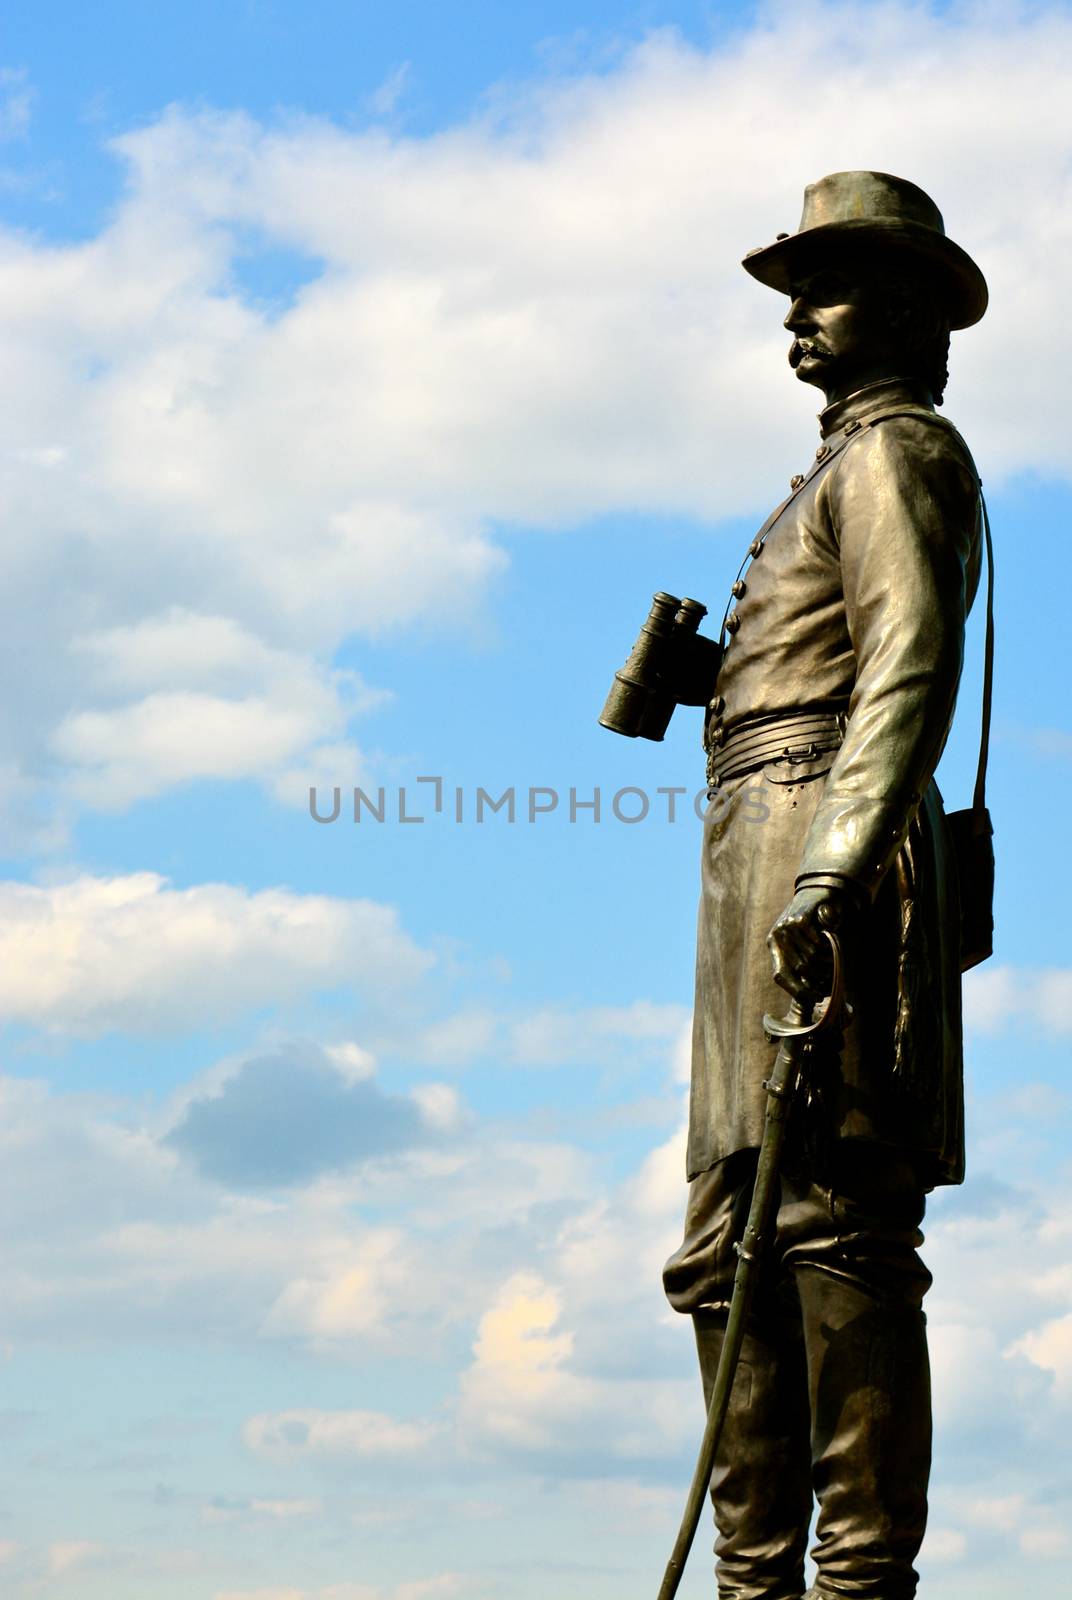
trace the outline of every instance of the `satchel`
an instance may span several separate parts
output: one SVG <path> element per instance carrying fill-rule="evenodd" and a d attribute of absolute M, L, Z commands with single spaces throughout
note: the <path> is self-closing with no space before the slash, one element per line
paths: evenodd
<path fill-rule="evenodd" d="M 993 598 L 994 576 L 994 559 L 989 519 L 980 484 L 980 499 L 983 517 L 987 559 L 987 601 L 981 738 L 975 788 L 971 808 L 947 814 L 947 834 L 956 869 L 960 906 L 960 968 L 963 973 L 989 958 L 993 952 L 993 902 L 995 867 L 992 824 L 985 798 L 985 787 L 991 716 L 994 640 Z"/>

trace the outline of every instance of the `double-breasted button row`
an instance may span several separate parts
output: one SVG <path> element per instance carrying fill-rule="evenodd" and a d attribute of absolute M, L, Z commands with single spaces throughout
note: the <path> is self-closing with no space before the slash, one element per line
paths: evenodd
<path fill-rule="evenodd" d="M 725 626 L 728 633 L 732 635 L 736 634 L 740 627 L 741 620 L 738 612 L 735 610 L 730 612 L 726 619 Z"/>
<path fill-rule="evenodd" d="M 725 698 L 721 695 L 716 693 L 709 701 L 707 707 L 707 717 L 705 721 L 705 746 L 709 749 L 717 749 L 723 744 L 725 737 L 725 732 L 722 721 L 722 717 L 725 709 Z"/>

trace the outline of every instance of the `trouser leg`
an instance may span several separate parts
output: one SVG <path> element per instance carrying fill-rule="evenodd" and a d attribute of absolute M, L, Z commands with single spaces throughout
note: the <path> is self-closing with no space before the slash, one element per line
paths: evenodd
<path fill-rule="evenodd" d="M 718 1534 L 715 1544 L 716 1570 L 720 1600 L 799 1600 L 804 1587 L 804 1560 L 812 1505 L 804 1349 L 799 1322 L 770 1308 L 749 1320 L 710 1485 Z M 694 1320 L 705 1401 L 709 1405 L 724 1337 L 726 1312 L 696 1312 Z"/>
<path fill-rule="evenodd" d="M 820 1506 L 814 1551 L 820 1595 L 858 1600 L 912 1600 L 918 1579 L 913 1564 L 925 1532 L 930 1458 L 930 1392 L 923 1314 L 918 1308 L 884 1306 L 854 1285 L 821 1272 L 804 1271 L 797 1275 L 803 1307 L 812 1423 L 813 1485 Z"/>
<path fill-rule="evenodd" d="M 717 1528 L 716 1567 L 721 1600 L 799 1600 L 804 1587 L 803 1568 L 812 1505 L 806 1363 L 799 1309 L 789 1283 L 781 1291 L 761 1283 L 748 1324 L 710 1486 Z M 755 1152 L 742 1152 L 692 1182 L 683 1244 L 667 1264 L 663 1280 L 672 1306 L 693 1316 L 706 1404 L 709 1403 L 722 1345 L 735 1261 L 732 1246 L 743 1230 L 755 1172 Z"/>
<path fill-rule="evenodd" d="M 746 1370 L 735 1388 L 726 1437 L 712 1478 L 721 1600 L 772 1600 L 799 1595 L 797 1551 L 806 1539 L 811 1492 L 798 1443 L 810 1417 L 811 1482 L 820 1505 L 814 1556 L 818 1569 L 817 1596 L 830 1600 L 911 1600 L 918 1580 L 913 1565 L 925 1529 L 931 1434 L 929 1376 L 922 1300 L 931 1279 L 917 1253 L 925 1197 L 911 1162 L 895 1150 L 873 1146 L 847 1146 L 836 1154 L 827 1187 L 805 1174 L 785 1176 L 771 1260 L 746 1345 Z M 743 1230 L 755 1167 L 754 1154 L 744 1151 L 691 1183 L 684 1242 L 667 1264 L 663 1278 L 671 1305 L 694 1315 L 708 1395 L 732 1279 L 733 1241 Z M 787 1293 L 796 1305 L 803 1338 L 803 1362 L 785 1327 Z M 750 1404 L 738 1403 L 746 1387 Z"/>
<path fill-rule="evenodd" d="M 779 1218 L 785 1265 L 791 1269 L 800 1303 L 807 1365 L 812 1448 L 812 1481 L 819 1508 L 813 1557 L 818 1571 L 817 1594 L 830 1600 L 912 1600 L 919 1579 L 913 1565 L 925 1531 L 931 1447 L 931 1416 L 929 1370 L 922 1299 L 931 1278 L 916 1252 L 924 1201 L 910 1166 L 893 1152 L 856 1152 L 855 1171 L 847 1157 L 833 1190 L 787 1183 Z"/>

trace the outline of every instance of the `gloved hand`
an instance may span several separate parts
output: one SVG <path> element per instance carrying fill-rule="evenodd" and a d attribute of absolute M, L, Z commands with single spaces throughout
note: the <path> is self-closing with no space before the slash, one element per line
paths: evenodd
<path fill-rule="evenodd" d="M 829 992 L 832 963 L 830 948 L 823 929 L 837 930 L 842 924 L 847 906 L 847 896 L 839 890 L 824 884 L 800 888 L 773 926 L 767 938 L 775 981 L 797 1000 L 816 999 Z"/>

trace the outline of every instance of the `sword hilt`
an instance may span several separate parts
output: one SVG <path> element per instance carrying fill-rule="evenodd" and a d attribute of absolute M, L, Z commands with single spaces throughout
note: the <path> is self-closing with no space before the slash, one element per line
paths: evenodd
<path fill-rule="evenodd" d="M 763 1028 L 769 1038 L 790 1039 L 814 1035 L 833 1025 L 842 1007 L 843 999 L 843 975 L 840 945 L 835 933 L 824 927 L 823 932 L 830 945 L 833 965 L 830 996 L 826 997 L 818 1016 L 814 1016 L 815 1005 L 806 1007 L 803 1001 L 794 999 L 787 1016 L 778 1020 L 767 1013 L 763 1018 Z M 811 1021 L 804 1020 L 809 1009 L 813 1013 Z"/>

